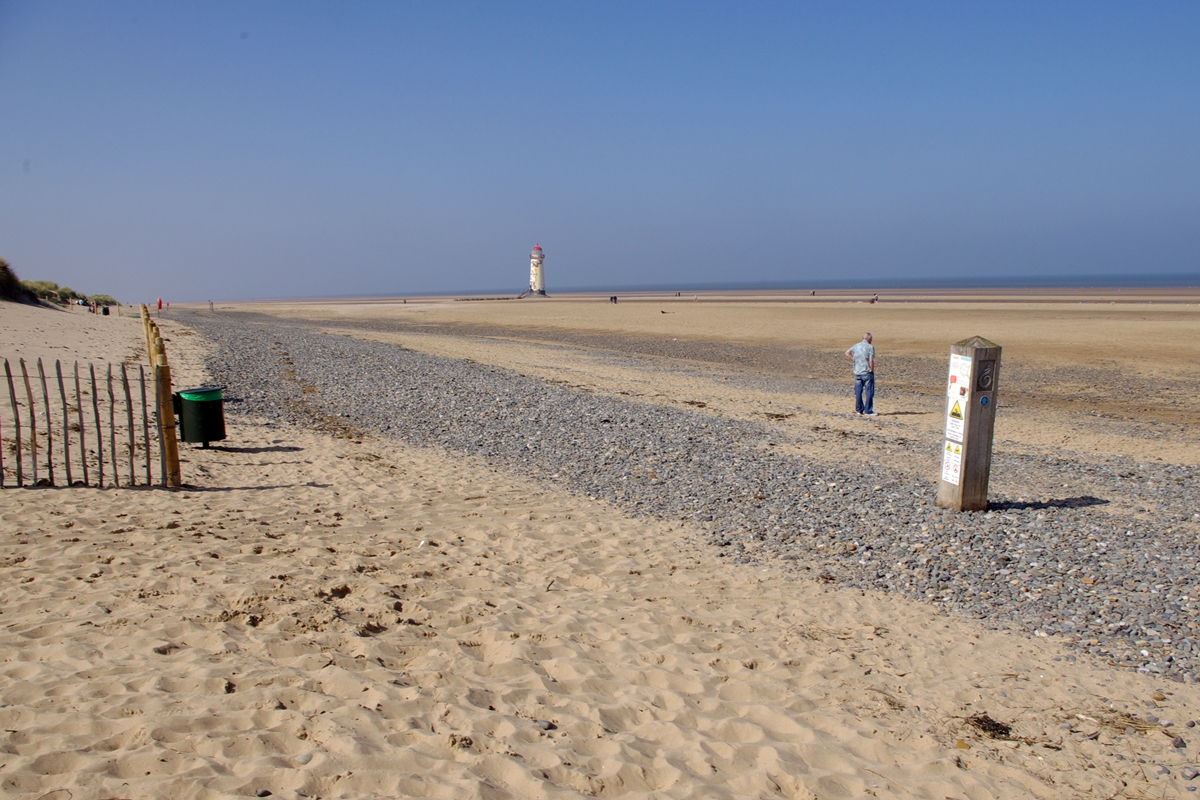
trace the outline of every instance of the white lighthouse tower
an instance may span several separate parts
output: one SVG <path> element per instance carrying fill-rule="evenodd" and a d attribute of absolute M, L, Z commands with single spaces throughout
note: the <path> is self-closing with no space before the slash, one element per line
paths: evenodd
<path fill-rule="evenodd" d="M 530 264 L 530 280 L 528 293 L 546 296 L 543 268 L 544 253 L 540 245 L 535 243 L 531 253 Z"/>

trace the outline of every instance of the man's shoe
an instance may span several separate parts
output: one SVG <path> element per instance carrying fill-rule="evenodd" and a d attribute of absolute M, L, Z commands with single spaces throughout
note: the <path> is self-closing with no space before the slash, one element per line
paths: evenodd
<path fill-rule="evenodd" d="M 877 413 L 872 411 L 873 412 L 866 412 L 865 411 L 864 416 L 873 417 L 877 417 L 878 415 Z"/>

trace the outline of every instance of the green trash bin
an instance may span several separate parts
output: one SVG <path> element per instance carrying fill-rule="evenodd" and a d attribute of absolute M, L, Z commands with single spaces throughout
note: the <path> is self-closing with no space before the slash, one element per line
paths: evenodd
<path fill-rule="evenodd" d="M 174 409 L 179 419 L 179 428 L 180 440 L 187 443 L 200 443 L 207 448 L 209 441 L 218 441 L 226 439 L 223 411 L 223 387 L 201 387 L 177 391 L 173 396 Z"/>

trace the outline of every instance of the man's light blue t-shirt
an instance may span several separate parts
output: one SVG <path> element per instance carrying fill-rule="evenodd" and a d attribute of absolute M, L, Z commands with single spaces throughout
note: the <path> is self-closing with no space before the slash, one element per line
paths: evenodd
<path fill-rule="evenodd" d="M 861 341 L 851 347 L 850 351 L 853 358 L 853 368 L 856 375 L 866 374 L 871 372 L 870 363 L 874 356 L 875 352 L 872 344 L 865 341 Z"/>

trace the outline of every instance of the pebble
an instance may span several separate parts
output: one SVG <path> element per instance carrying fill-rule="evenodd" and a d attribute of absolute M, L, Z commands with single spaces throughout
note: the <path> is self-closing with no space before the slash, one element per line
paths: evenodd
<path fill-rule="evenodd" d="M 719 555 L 736 564 L 781 564 L 840 586 L 893 592 L 999 628 L 1043 633 L 1112 664 L 1175 680 L 1195 680 L 1198 638 L 1189 626 L 1200 603 L 1195 569 L 1200 558 L 1194 504 L 1200 485 L 1190 466 L 1084 453 L 1037 455 L 999 450 L 993 456 L 993 484 L 1043 486 L 1086 483 L 1089 493 L 1067 498 L 993 494 L 989 512 L 956 514 L 935 507 L 936 488 L 927 475 L 941 445 L 937 435 L 904 429 L 912 471 L 838 459 L 836 446 L 823 460 L 780 452 L 790 435 L 764 424 L 709 415 L 693 408 L 655 404 L 581 390 L 485 364 L 434 356 L 400 347 L 321 333 L 316 325 L 244 313 L 204 314 L 171 313 L 216 343 L 208 366 L 214 382 L 225 385 L 230 425 L 240 414 L 344 433 L 363 431 L 471 457 L 542 483 L 613 504 L 629 514 L 696 525 Z M 739 372 L 726 385 L 769 390 L 789 380 L 810 390 L 846 393 L 843 385 Z M 645 358 L 637 354 L 596 350 L 616 367 Z M 706 374 L 687 362 L 655 361 L 655 369 Z M 860 447 L 855 438 L 844 438 L 838 448 Z M 1115 506 L 1154 510 L 1128 514 Z M 364 327 L 387 328 L 383 320 Z"/>
<path fill-rule="evenodd" d="M 1197 771 L 1195 768 L 1187 767 L 1181 770 L 1181 774 L 1184 779 L 1189 781 L 1194 779 L 1200 775 L 1200 771 Z"/>

